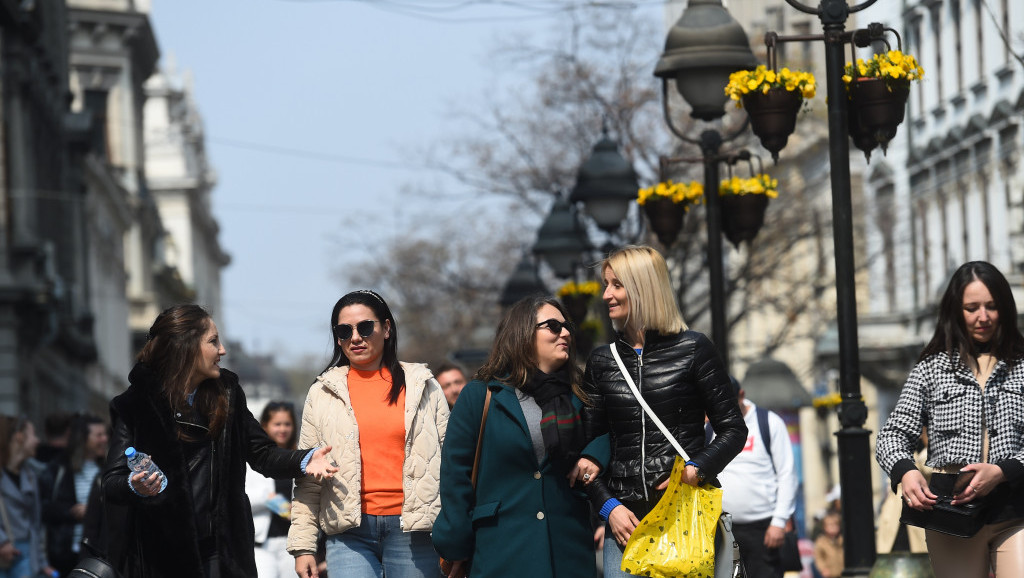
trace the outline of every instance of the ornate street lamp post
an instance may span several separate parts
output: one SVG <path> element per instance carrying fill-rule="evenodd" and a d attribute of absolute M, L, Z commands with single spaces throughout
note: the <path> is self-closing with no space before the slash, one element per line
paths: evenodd
<path fill-rule="evenodd" d="M 627 219 L 630 207 L 636 199 L 638 188 L 637 175 L 633 167 L 619 151 L 617 143 L 609 137 L 605 129 L 601 138 L 594 147 L 591 156 L 582 164 L 577 176 L 577 182 L 571 193 L 569 200 L 573 203 L 582 205 L 584 213 L 592 219 L 598 227 L 611 236 L 622 229 Z M 610 239 L 604 248 L 606 252 L 611 250 L 612 246 Z"/>
<path fill-rule="evenodd" d="M 746 124 L 724 137 L 717 129 L 705 129 L 698 139 L 690 138 L 676 128 L 669 112 L 668 81 L 674 80 L 678 91 L 691 107 L 691 117 L 710 122 L 725 115 L 726 97 L 724 90 L 730 74 L 738 70 L 755 68 L 757 62 L 750 48 L 748 37 L 740 25 L 722 5 L 721 0 L 691 0 L 678 21 L 669 31 L 664 52 L 656 66 L 655 75 L 661 78 L 664 116 L 670 129 L 678 138 L 700 146 L 704 166 L 705 214 L 707 231 L 712 338 L 725 366 L 729 367 L 721 225 L 721 207 L 718 196 L 720 154 L 722 145 L 738 136 L 746 129 Z"/>
<path fill-rule="evenodd" d="M 546 261 L 558 278 L 572 278 L 582 256 L 590 247 L 575 209 L 562 194 L 558 194 L 552 207 L 537 233 L 537 238 L 532 250 L 535 255 Z"/>
<path fill-rule="evenodd" d="M 876 559 L 873 518 L 869 430 L 863 428 L 868 414 L 860 390 L 851 191 L 849 134 L 848 125 L 849 103 L 842 77 L 845 66 L 844 46 L 855 39 L 844 29 L 849 16 L 874 4 L 878 0 L 866 0 L 851 7 L 846 0 L 823 0 L 815 7 L 805 5 L 795 0 L 786 0 L 787 4 L 802 12 L 817 15 L 822 22 L 824 35 L 828 117 L 830 173 L 832 196 L 834 247 L 836 269 L 837 323 L 839 342 L 839 370 L 841 401 L 838 413 L 842 429 L 836 433 L 844 527 L 845 576 L 865 576 L 869 574 Z"/>
<path fill-rule="evenodd" d="M 528 255 L 524 255 L 507 281 L 499 298 L 499 304 L 503 309 L 509 307 L 521 299 L 539 293 L 547 293 L 546 288 L 538 275 L 535 263 Z"/>

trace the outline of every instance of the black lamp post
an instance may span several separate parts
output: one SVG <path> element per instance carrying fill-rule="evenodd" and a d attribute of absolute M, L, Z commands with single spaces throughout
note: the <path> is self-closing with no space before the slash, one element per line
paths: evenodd
<path fill-rule="evenodd" d="M 686 9 L 668 34 L 664 53 L 657 64 L 654 74 L 662 79 L 662 94 L 664 115 L 669 128 L 678 138 L 700 146 L 704 166 L 705 214 L 707 231 L 712 338 L 725 366 L 729 368 L 721 226 L 721 208 L 717 192 L 720 180 L 718 164 L 726 158 L 719 154 L 723 144 L 739 136 L 746 128 L 745 124 L 731 134 L 724 136 L 716 129 L 705 129 L 697 140 L 688 137 L 676 128 L 669 112 L 668 81 L 674 80 L 678 91 L 692 108 L 691 116 L 701 120 L 710 121 L 724 116 L 727 97 L 724 91 L 730 74 L 738 70 L 755 68 L 757 62 L 750 48 L 748 37 L 740 25 L 722 5 L 721 0 L 690 0 Z"/>
<path fill-rule="evenodd" d="M 499 303 L 502 308 L 507 308 L 523 298 L 540 293 L 546 293 L 547 289 L 539 277 L 535 264 L 529 255 L 524 255 L 507 281 L 499 298 Z"/>
<path fill-rule="evenodd" d="M 581 260 L 581 255 L 589 249 L 589 245 L 575 209 L 562 194 L 557 194 L 554 204 L 537 233 L 537 239 L 533 247 L 534 254 L 546 261 L 556 275 L 561 278 L 569 278 L 573 276 L 577 266 Z"/>
<path fill-rule="evenodd" d="M 834 247 L 836 268 L 837 320 L 839 343 L 839 374 L 841 401 L 838 412 L 841 428 L 836 434 L 843 514 L 844 536 L 845 576 L 865 576 L 869 574 L 876 559 L 872 497 L 869 430 L 864 428 L 867 412 L 860 390 L 850 169 L 848 117 L 849 105 L 842 77 L 845 66 L 844 46 L 856 38 L 844 29 L 849 15 L 873 5 L 878 0 L 866 0 L 851 7 L 846 0 L 823 0 L 815 7 L 805 5 L 795 0 L 786 0 L 787 4 L 802 12 L 819 16 L 825 33 L 819 38 L 824 41 L 828 116 L 830 172 L 832 196 Z"/>
<path fill-rule="evenodd" d="M 635 202 L 638 190 L 638 180 L 634 167 L 619 153 L 617 143 L 609 137 L 605 129 L 602 137 L 594 147 L 592 154 L 581 166 L 577 176 L 577 184 L 573 189 L 569 198 L 570 202 L 582 204 L 584 212 L 594 221 L 596 225 L 610 236 L 620 230 L 627 219 L 630 206 Z M 610 250 L 612 246 L 610 240 L 605 249 Z"/>

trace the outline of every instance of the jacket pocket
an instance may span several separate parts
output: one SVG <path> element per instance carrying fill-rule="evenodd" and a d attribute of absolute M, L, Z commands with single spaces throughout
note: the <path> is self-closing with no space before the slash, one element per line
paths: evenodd
<path fill-rule="evenodd" d="M 497 515 L 500 509 L 500 501 L 491 502 L 477 505 L 472 512 L 472 523 L 474 528 L 493 525 L 497 524 Z"/>
<path fill-rule="evenodd" d="M 963 424 L 963 417 L 967 409 L 970 388 L 975 386 L 957 382 L 952 383 L 945 383 L 934 389 L 929 397 L 933 415 L 933 426 L 937 431 L 929 433 L 950 433 L 960 431 Z"/>

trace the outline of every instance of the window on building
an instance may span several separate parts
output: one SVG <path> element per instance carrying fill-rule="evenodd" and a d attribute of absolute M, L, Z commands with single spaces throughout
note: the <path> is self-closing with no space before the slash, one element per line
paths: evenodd
<path fill-rule="evenodd" d="M 963 68 L 963 45 L 962 22 L 960 4 L 960 0 L 951 0 L 950 6 L 950 10 L 954 34 L 955 61 L 956 75 L 956 89 L 957 94 L 962 94 L 964 89 Z"/>
<path fill-rule="evenodd" d="M 1001 0 L 1001 27 L 1004 32 L 1008 34 L 1011 30 L 1010 25 L 1010 7 L 1009 0 Z M 1004 63 L 1009 67 L 1012 63 L 1011 58 L 1010 45 L 1006 42 L 1002 42 L 1004 57 Z"/>
<path fill-rule="evenodd" d="M 937 48 L 934 49 L 935 59 L 934 74 L 937 100 L 940 107 L 943 104 L 945 99 L 943 87 L 943 77 L 942 38 L 941 5 L 937 4 L 932 4 L 930 12 L 930 20 L 932 41 L 932 45 Z"/>
<path fill-rule="evenodd" d="M 976 50 L 976 61 L 978 82 L 983 82 L 985 78 L 985 51 L 983 18 L 982 5 L 983 0 L 973 0 Z"/>
<path fill-rule="evenodd" d="M 896 269 L 895 240 L 895 228 L 896 224 L 893 186 L 889 184 L 879 188 L 876 200 L 877 204 L 877 224 L 881 237 L 882 245 L 881 250 L 885 268 L 885 278 L 891 280 L 897 279 Z M 886 288 L 887 311 L 895 311 L 897 304 L 897 298 L 896 291 L 898 283 L 888 282 Z"/>

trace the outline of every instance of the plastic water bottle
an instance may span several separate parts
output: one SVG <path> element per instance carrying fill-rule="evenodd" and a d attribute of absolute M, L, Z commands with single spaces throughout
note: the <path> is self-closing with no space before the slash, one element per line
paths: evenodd
<path fill-rule="evenodd" d="M 133 472 L 147 472 L 147 477 L 151 473 L 156 473 L 160 476 L 161 482 L 160 489 L 158 493 L 163 491 L 167 485 L 167 481 L 166 477 L 157 465 L 153 461 L 151 457 L 146 453 L 137 451 L 134 447 L 128 447 L 124 452 L 127 459 L 128 465 Z"/>

